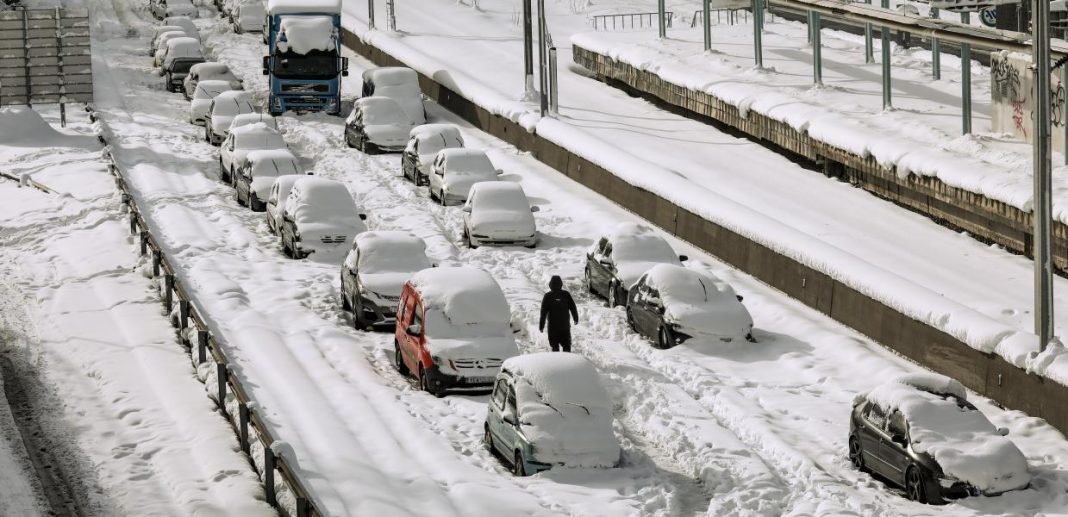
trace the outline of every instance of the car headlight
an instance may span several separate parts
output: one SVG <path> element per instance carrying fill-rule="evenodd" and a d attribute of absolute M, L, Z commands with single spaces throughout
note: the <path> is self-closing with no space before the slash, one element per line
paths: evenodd
<path fill-rule="evenodd" d="M 338 105 L 338 101 L 336 98 L 332 98 L 326 103 L 326 108 L 328 111 L 332 110 L 337 109 Z"/>
<path fill-rule="evenodd" d="M 281 99 L 276 97 L 272 103 L 272 105 L 273 109 L 277 111 L 281 111 L 282 107 L 282 103 Z"/>

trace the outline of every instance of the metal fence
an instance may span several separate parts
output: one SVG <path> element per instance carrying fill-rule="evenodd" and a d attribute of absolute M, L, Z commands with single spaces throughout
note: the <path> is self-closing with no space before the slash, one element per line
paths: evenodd
<path fill-rule="evenodd" d="M 627 13 L 594 15 L 589 18 L 591 26 L 596 30 L 619 30 L 651 28 L 657 26 L 657 22 L 659 13 L 655 12 L 648 12 L 644 13 Z M 673 12 L 668 11 L 664 13 L 667 27 L 672 27 Z"/>
<path fill-rule="evenodd" d="M 728 25 L 733 25 L 737 23 L 747 23 L 749 19 L 749 14 L 750 10 L 746 8 L 738 8 L 734 9 L 710 9 L 710 20 L 714 20 L 713 24 L 721 25 L 725 19 Z M 693 28 L 703 23 L 703 10 L 698 10 L 694 12 L 690 27 Z"/>
<path fill-rule="evenodd" d="M 0 12 L 0 105 L 25 105 L 74 102 L 91 102 L 93 98 L 91 66 L 89 18 L 87 9 L 58 9 L 29 10 L 21 9 Z"/>

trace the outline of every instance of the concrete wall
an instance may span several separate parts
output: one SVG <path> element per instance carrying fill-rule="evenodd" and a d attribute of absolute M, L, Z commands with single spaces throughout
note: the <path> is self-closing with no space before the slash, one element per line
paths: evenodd
<path fill-rule="evenodd" d="M 424 93 L 478 128 L 523 150 L 560 172 L 678 237 L 716 256 L 725 262 L 869 337 L 886 347 L 928 368 L 958 379 L 968 387 L 1006 406 L 1045 419 L 1063 432 L 1068 432 L 1068 388 L 1025 372 L 996 355 L 981 353 L 950 336 L 866 296 L 824 274 L 675 205 L 670 201 L 628 183 L 597 165 L 525 130 L 513 122 L 492 114 L 427 77 L 419 75 Z M 381 66 L 399 65 L 397 60 L 366 44 L 350 31 L 342 31 L 345 45 Z M 924 186 L 928 191 L 911 193 L 916 205 L 939 206 L 959 194 L 933 184 Z M 899 187 L 884 177 L 884 189 L 891 192 Z M 761 122 L 747 121 L 754 128 L 761 128 Z"/>
<path fill-rule="evenodd" d="M 1007 133 L 1018 139 L 1031 142 L 1034 130 L 1032 115 L 1034 104 L 1034 74 L 1031 68 L 1031 56 L 1027 54 L 997 52 L 991 54 L 992 132 L 997 133 Z M 1061 80 L 1061 70 L 1053 72 L 1051 79 L 1051 94 L 1052 148 L 1063 153 L 1065 140 L 1064 121 L 1065 88 Z"/>

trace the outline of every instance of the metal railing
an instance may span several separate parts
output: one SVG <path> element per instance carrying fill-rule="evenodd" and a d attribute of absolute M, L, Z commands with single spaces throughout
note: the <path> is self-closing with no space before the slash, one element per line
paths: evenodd
<path fill-rule="evenodd" d="M 178 278 L 176 268 L 160 247 L 127 185 L 126 174 L 114 159 L 107 137 L 102 134 L 97 137 L 106 146 L 104 154 L 108 162 L 109 170 L 122 194 L 122 202 L 129 212 L 130 234 L 138 236 L 141 256 L 151 255 L 152 279 L 163 278 L 159 288 L 162 303 L 168 315 L 178 313 L 172 320 L 196 370 L 203 375 L 202 381 L 206 384 L 214 377 L 214 393 L 208 395 L 216 402 L 222 416 L 230 423 L 249 462 L 261 477 L 266 501 L 284 517 L 316 517 L 325 515 L 315 503 L 311 494 L 291 463 L 294 459 L 279 455 L 271 446 L 283 442 L 272 434 L 249 394 L 236 376 L 230 375 L 230 361 L 211 332 L 203 312 L 196 300 Z M 287 492 L 284 503 L 280 502 L 278 490 L 281 486 Z M 260 461 L 254 456 L 254 444 L 260 449 Z M 88 107 L 91 120 L 95 121 L 99 116 Z"/>
<path fill-rule="evenodd" d="M 644 13 L 626 13 L 595 15 L 589 18 L 591 26 L 596 30 L 619 30 L 651 28 L 657 25 L 659 13 L 655 12 L 646 12 Z M 667 11 L 665 14 L 666 24 L 669 29 L 672 26 L 673 12 Z"/>
<path fill-rule="evenodd" d="M 715 20 L 714 24 L 721 25 L 725 17 L 728 25 L 733 25 L 737 23 L 747 23 L 749 19 L 749 14 L 750 10 L 746 8 L 738 8 L 734 9 L 710 9 L 710 20 Z M 697 10 L 694 13 L 690 26 L 692 28 L 696 27 L 703 22 L 703 10 Z"/>

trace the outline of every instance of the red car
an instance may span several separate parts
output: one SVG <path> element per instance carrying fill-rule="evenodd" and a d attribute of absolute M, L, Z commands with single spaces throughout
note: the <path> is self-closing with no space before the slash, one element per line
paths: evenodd
<path fill-rule="evenodd" d="M 440 397 L 449 389 L 488 389 L 493 383 L 503 361 L 519 354 L 511 329 L 509 306 L 499 285 L 488 273 L 478 269 L 455 267 L 428 268 L 415 273 L 403 287 L 396 317 L 395 338 L 395 364 L 403 375 L 414 374 L 423 390 Z"/>

